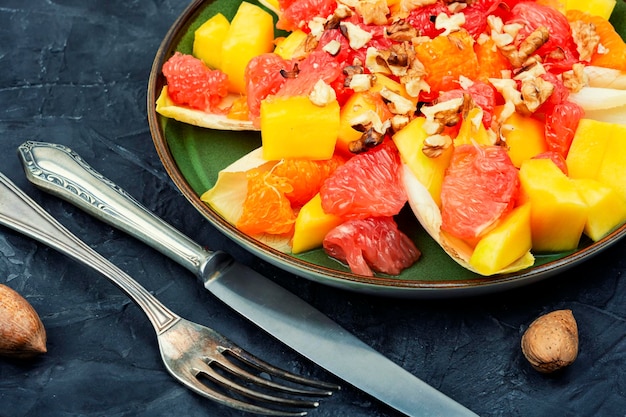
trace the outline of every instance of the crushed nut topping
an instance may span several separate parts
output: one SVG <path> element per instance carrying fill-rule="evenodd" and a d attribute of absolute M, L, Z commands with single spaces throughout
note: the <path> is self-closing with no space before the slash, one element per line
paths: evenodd
<path fill-rule="evenodd" d="M 351 126 L 356 130 L 363 133 L 359 139 L 358 139 L 349 143 L 348 147 L 351 153 L 359 153 L 364 152 L 373 147 L 378 145 L 383 142 L 385 136 L 392 125 L 390 120 L 382 122 L 379 115 L 375 111 L 369 110 L 357 116 L 350 121 Z"/>
<path fill-rule="evenodd" d="M 446 126 L 454 126 L 460 121 L 465 99 L 464 97 L 460 97 L 441 102 L 430 106 L 422 106 L 420 110 L 426 117 L 426 121 L 424 124 L 424 128 L 428 134 L 432 135 L 441 133 Z"/>
<path fill-rule="evenodd" d="M 389 22 L 387 16 L 389 13 L 389 9 L 386 0 L 362 0 L 356 3 L 355 10 L 363 17 L 363 22 L 367 25 L 371 24 L 380 26 L 385 25 Z"/>
<path fill-rule="evenodd" d="M 570 92 L 575 93 L 580 91 L 588 82 L 588 77 L 585 73 L 585 67 L 582 63 L 577 63 L 572 66 L 572 70 L 567 71 L 562 73 L 562 80 L 564 85 Z"/>
<path fill-rule="evenodd" d="M 429 136 L 425 139 L 423 143 L 422 152 L 429 158 L 436 158 L 440 156 L 448 147 L 452 145 L 452 139 L 447 135 L 435 134 Z"/>
<path fill-rule="evenodd" d="M 324 25 L 324 29 L 335 29 L 339 27 L 342 20 L 346 18 L 351 16 L 353 13 L 349 6 L 344 4 L 338 4 L 338 5 L 333 14 L 333 15 L 328 18 Z"/>
<path fill-rule="evenodd" d="M 409 67 L 416 58 L 414 50 L 409 43 L 405 42 L 400 44 L 394 44 L 390 49 L 384 50 L 379 50 L 372 47 L 368 48 L 366 55 L 366 66 L 370 72 L 374 73 L 378 72 L 386 74 L 392 74 L 398 76 L 402 76 L 406 75 Z"/>
<path fill-rule="evenodd" d="M 341 31 L 348 40 L 349 44 L 352 49 L 357 50 L 363 47 L 373 38 L 371 33 L 352 23 L 348 22 L 342 22 L 339 27 Z"/>
<path fill-rule="evenodd" d="M 523 102 L 530 113 L 533 113 L 551 96 L 556 86 L 540 77 L 536 77 L 523 80 L 520 89 Z"/>
<path fill-rule="evenodd" d="M 333 39 L 325 45 L 322 49 L 328 53 L 333 56 L 336 56 L 340 51 L 341 47 L 341 43 L 335 39 Z"/>
<path fill-rule="evenodd" d="M 386 87 L 383 87 L 380 92 L 381 97 L 388 102 L 388 107 L 391 112 L 395 114 L 406 115 L 412 115 L 415 111 L 416 108 L 413 102 Z"/>
<path fill-rule="evenodd" d="M 507 58 L 514 68 L 519 68 L 542 46 L 549 40 L 549 31 L 544 25 L 535 30 L 520 43 L 519 49 L 512 43 L 502 46 L 498 46 L 503 55 Z"/>
<path fill-rule="evenodd" d="M 585 61 L 589 61 L 600 43 L 600 37 L 596 31 L 596 26 L 592 23 L 587 23 L 580 21 L 575 21 L 570 23 L 570 25 L 572 32 L 572 36 L 576 45 L 580 60 Z"/>
<path fill-rule="evenodd" d="M 446 13 L 440 13 L 435 20 L 435 29 L 444 29 L 444 32 L 440 35 L 446 36 L 453 32 L 459 31 L 465 23 L 465 15 L 462 13 L 456 13 L 449 17 Z"/>
<path fill-rule="evenodd" d="M 355 75 L 362 74 L 364 73 L 364 69 L 362 65 L 350 65 L 352 66 L 347 66 L 343 68 L 342 73 L 347 76 L 346 77 L 344 81 L 344 87 L 348 87 L 349 88 L 352 81 L 352 79 Z"/>
<path fill-rule="evenodd" d="M 314 104 L 321 107 L 326 105 L 336 100 L 336 94 L 334 89 L 329 85 L 322 80 L 318 80 L 313 89 L 309 95 L 309 100 Z"/>
<path fill-rule="evenodd" d="M 365 74 L 361 73 L 357 74 L 351 75 L 348 87 L 352 89 L 356 92 L 360 92 L 367 91 L 371 88 L 375 80 L 375 76 L 371 74 Z"/>
<path fill-rule="evenodd" d="M 281 69 L 280 72 L 281 76 L 286 79 L 293 78 L 297 78 L 297 77 L 299 73 L 299 67 L 297 61 L 293 66 L 291 70 L 287 71 L 288 70 Z"/>
<path fill-rule="evenodd" d="M 399 42 L 406 42 L 413 41 L 411 40 L 419 35 L 417 29 L 403 19 L 398 20 L 393 22 L 386 28 L 386 33 L 387 37 L 394 41 Z"/>

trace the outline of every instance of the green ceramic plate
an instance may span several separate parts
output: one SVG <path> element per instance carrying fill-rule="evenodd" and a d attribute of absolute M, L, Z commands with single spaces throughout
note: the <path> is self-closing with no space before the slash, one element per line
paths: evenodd
<path fill-rule="evenodd" d="M 206 219 L 227 236 L 264 260 L 302 277 L 325 284 L 354 291 L 390 296 L 425 298 L 447 297 L 488 293 L 517 287 L 541 280 L 584 261 L 621 238 L 626 232 L 626 225 L 597 243 L 583 241 L 577 251 L 537 257 L 536 265 L 529 269 L 512 274 L 484 277 L 474 274 L 458 265 L 430 238 L 408 209 L 397 217 L 400 226 L 415 242 L 422 252 L 421 260 L 398 276 L 363 277 L 350 273 L 348 268 L 327 256 L 321 249 L 294 256 L 276 251 L 241 233 L 200 200 L 200 195 L 213 186 L 220 170 L 261 144 L 259 133 L 214 131 L 183 124 L 157 115 L 154 105 L 164 83 L 160 67 L 176 51 L 191 53 L 194 30 L 209 17 L 220 11 L 230 20 L 241 2 L 229 0 L 193 1 L 171 27 L 155 57 L 148 86 L 148 116 L 154 143 L 159 156 L 170 177 L 188 200 Z M 626 4 L 620 1 L 611 20 L 622 34 L 626 33 Z"/>

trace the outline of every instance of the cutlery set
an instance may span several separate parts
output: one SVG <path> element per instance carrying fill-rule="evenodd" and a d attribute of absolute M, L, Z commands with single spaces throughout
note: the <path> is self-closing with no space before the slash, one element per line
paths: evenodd
<path fill-rule="evenodd" d="M 349 384 L 367 393 L 407 416 L 469 417 L 477 415 L 414 376 L 351 334 L 315 308 L 269 279 L 236 262 L 225 252 L 207 250 L 152 213 L 121 188 L 93 169 L 76 153 L 63 145 L 28 141 L 17 149 L 28 180 L 39 188 L 63 199 L 101 220 L 139 239 L 192 272 L 215 297 L 294 350 Z M 213 330 L 180 317 L 165 306 L 147 290 L 69 231 L 0 172 L 0 224 L 24 234 L 97 271 L 112 281 L 145 312 L 156 332 L 159 347 L 165 367 L 174 378 L 194 392 L 229 407 L 256 414 L 282 416 L 302 416 L 319 404 L 319 399 L 331 395 L 339 389 L 338 385 L 299 376 L 272 366 L 239 347 Z"/>

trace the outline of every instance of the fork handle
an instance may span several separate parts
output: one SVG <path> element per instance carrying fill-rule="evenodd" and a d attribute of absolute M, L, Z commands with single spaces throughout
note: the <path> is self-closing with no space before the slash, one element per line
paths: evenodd
<path fill-rule="evenodd" d="M 96 270 L 108 278 L 132 299 L 139 306 L 143 309 L 158 333 L 164 332 L 181 318 L 171 311 L 143 287 L 81 240 L 74 235 L 13 183 L 4 175 L 0 172 L 0 223 L 10 228 L 49 246 L 66 255 Z"/>
<path fill-rule="evenodd" d="M 66 146 L 51 143 L 28 141 L 18 147 L 18 151 L 23 163 L 27 178 L 38 187 L 71 203 L 97 218 L 131 235 L 158 250 L 192 272 L 203 281 L 207 281 L 218 275 L 233 259 L 224 252 L 209 250 L 199 245 L 188 237 L 155 215 L 124 190 L 95 170 L 76 153 Z"/>

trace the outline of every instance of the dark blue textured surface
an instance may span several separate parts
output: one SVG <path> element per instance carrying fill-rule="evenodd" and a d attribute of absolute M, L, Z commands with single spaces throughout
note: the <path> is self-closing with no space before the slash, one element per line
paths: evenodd
<path fill-rule="evenodd" d="M 626 412 L 626 281 L 625 241 L 580 266 L 541 283 L 507 293 L 469 299 L 429 301 L 387 299 L 346 292 L 306 281 L 258 260 L 216 232 L 181 195 L 169 179 L 154 150 L 146 118 L 146 89 L 151 62 L 164 34 L 188 3 L 184 1 L 114 0 L 3 0 L 0 4 L 0 170 L 81 238 L 150 289 L 169 307 L 186 318 L 209 325 L 257 355 L 294 371 L 333 381 L 334 377 L 308 362 L 243 319 L 204 290 L 190 273 L 137 241 L 93 219 L 63 201 L 35 189 L 24 177 L 15 149 L 26 140 L 48 141 L 70 146 L 92 166 L 127 190 L 154 212 L 202 244 L 226 250 L 255 269 L 301 296 L 393 361 L 482 416 L 625 416 Z M 142 312 L 105 279 L 48 248 L 5 228 L 0 228 L 0 280 L 20 292 L 38 311 L 48 332 L 48 353 L 33 361 L 0 360 L 0 416 L 33 416 L 244 416 L 191 393 L 171 378 L 162 365 L 152 328 Z M 562 308 L 572 309 L 580 329 L 580 352 L 577 361 L 563 373 L 546 377 L 532 370 L 521 354 L 519 343 L 524 329 L 538 315 Z M 364 394 L 348 386 L 309 414 L 316 417 L 399 417 L 397 413 Z"/>

